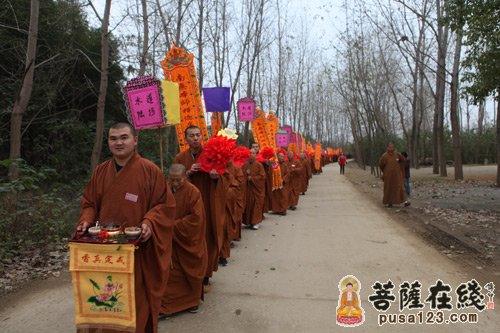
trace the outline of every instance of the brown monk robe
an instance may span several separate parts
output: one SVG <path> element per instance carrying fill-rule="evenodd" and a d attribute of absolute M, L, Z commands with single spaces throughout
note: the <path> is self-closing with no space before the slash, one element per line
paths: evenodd
<path fill-rule="evenodd" d="M 186 310 L 195 311 L 199 304 L 202 293 L 202 284 L 205 276 L 207 264 L 206 229 L 205 211 L 200 191 L 192 184 L 186 181 L 185 168 L 182 164 L 172 164 L 169 170 L 168 182 L 173 192 L 177 204 L 172 249 L 172 261 L 170 274 L 166 290 L 163 297 L 160 313 L 168 315 Z"/>
<path fill-rule="evenodd" d="M 220 251 L 222 247 L 224 225 L 226 220 L 226 212 L 225 207 L 226 193 L 232 180 L 230 175 L 226 172 L 219 176 L 210 174 L 199 170 L 200 166 L 196 161 L 202 150 L 201 145 L 201 133 L 198 127 L 192 126 L 186 129 L 185 133 L 187 142 L 190 147 L 190 149 L 180 153 L 174 158 L 174 163 L 183 164 L 187 171 L 188 180 L 200 190 L 205 209 L 206 219 L 206 238 L 208 258 L 208 262 L 204 284 L 208 285 L 208 278 L 212 277 L 214 271 L 218 271 L 218 260 Z"/>
<path fill-rule="evenodd" d="M 172 231 L 175 215 L 175 200 L 160 169 L 150 161 L 143 158 L 136 153 L 137 137 L 132 127 L 126 123 L 119 123 L 112 126 L 109 132 L 108 143 L 113 158 L 99 165 L 95 170 L 90 181 L 84 190 L 81 202 L 81 212 L 77 229 L 77 235 L 83 235 L 86 229 L 97 220 L 104 226 L 109 223 L 142 227 L 141 242 L 135 253 L 134 271 L 135 281 L 136 333 L 150 333 L 157 332 L 160 307 L 168 278 L 172 248 Z M 101 326 L 78 329 L 78 332 L 120 332 L 119 330 L 107 329 Z"/>
<path fill-rule="evenodd" d="M 227 168 L 227 172 L 233 176 L 231 184 L 226 195 L 226 214 L 227 218 L 224 233 L 223 242 L 220 254 L 219 263 L 223 266 L 228 265 L 227 260 L 230 256 L 230 245 L 232 240 L 236 239 L 240 239 L 242 218 L 244 203 L 244 196 L 242 192 L 242 188 L 240 182 L 244 182 L 245 178 L 240 167 L 234 165 L 232 161 L 229 161 Z"/>
<path fill-rule="evenodd" d="M 300 161 L 294 158 L 294 153 L 290 151 L 288 154 L 290 171 L 290 189 L 289 202 L 289 206 L 291 210 L 295 210 L 298 204 L 299 200 L 299 196 L 301 188 L 302 178 L 301 180 L 301 175 L 303 172 L 303 167 Z"/>
<path fill-rule="evenodd" d="M 280 167 L 283 183 L 283 187 L 272 192 L 271 199 L 272 197 L 272 205 L 271 207 L 273 212 L 282 215 L 286 215 L 286 212 L 289 206 L 290 176 L 288 163 L 285 162 L 285 158 L 283 153 L 278 153 L 278 159 Z"/>
<path fill-rule="evenodd" d="M 300 174 L 300 183 L 299 192 L 301 195 L 305 195 L 306 190 L 307 192 L 308 182 L 308 177 L 306 163 L 305 159 L 302 157 L 302 153 L 299 160 L 298 160 L 300 163 L 302 168 L 302 172 Z"/>
<path fill-rule="evenodd" d="M 301 160 L 303 165 L 305 169 L 305 176 L 306 180 L 305 193 L 307 190 L 309 185 L 309 181 L 312 177 L 312 170 L 310 161 L 308 156 L 304 153 L 302 153 L 301 156 Z"/>
<path fill-rule="evenodd" d="M 398 204 L 405 203 L 405 205 L 409 205 L 409 204 L 404 186 L 405 175 L 404 171 L 405 159 L 400 153 L 396 152 L 394 144 L 388 143 L 387 150 L 380 158 L 379 163 L 380 168 L 383 174 L 382 177 L 384 182 L 383 199 L 383 204 L 391 206 L 394 204 Z"/>
<path fill-rule="evenodd" d="M 255 160 L 255 152 L 252 152 L 252 155 L 242 168 L 244 174 L 247 178 L 247 187 L 245 211 L 243 217 L 243 223 L 249 226 L 253 229 L 258 229 L 258 225 L 262 220 L 262 207 L 264 203 L 265 195 L 265 172 L 263 166 Z"/>
<path fill-rule="evenodd" d="M 273 177 L 273 173 L 272 162 L 268 160 L 267 160 L 262 163 L 262 165 L 263 165 L 266 177 L 265 178 L 265 197 L 263 207 L 263 213 L 268 213 L 271 209 L 271 197 L 273 190 L 272 191 Z M 263 220 L 265 218 L 263 214 Z"/>

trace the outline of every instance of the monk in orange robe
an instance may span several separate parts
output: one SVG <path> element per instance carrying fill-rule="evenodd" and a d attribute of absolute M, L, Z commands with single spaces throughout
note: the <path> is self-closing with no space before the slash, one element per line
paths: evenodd
<path fill-rule="evenodd" d="M 255 230 L 259 228 L 258 224 L 262 222 L 262 207 L 264 203 L 265 195 L 265 172 L 263 166 L 255 160 L 256 153 L 252 150 L 252 154 L 243 167 L 243 172 L 247 178 L 247 187 L 245 211 L 243 218 L 243 223 L 251 228 Z"/>
<path fill-rule="evenodd" d="M 282 175 L 283 187 L 272 192 L 272 211 L 277 214 L 282 215 L 286 215 L 286 212 L 289 206 L 289 193 L 290 189 L 289 188 L 290 176 L 288 163 L 285 162 L 285 157 L 283 153 L 278 153 L 278 159 L 280 167 L 281 175 Z"/>
<path fill-rule="evenodd" d="M 152 333 L 158 331 L 158 317 L 160 310 L 161 300 L 165 290 L 170 268 L 170 261 L 172 250 L 172 237 L 175 214 L 175 200 L 160 169 L 150 161 L 143 158 L 134 151 L 139 138 L 129 123 L 117 123 L 109 129 L 108 144 L 113 158 L 99 165 L 95 170 L 90 181 L 84 190 L 81 202 L 81 212 L 76 232 L 77 237 L 83 235 L 90 226 L 99 221 L 101 225 L 116 224 L 129 227 L 136 226 L 142 228 L 141 243 L 135 253 L 134 273 L 135 277 L 136 333 Z M 96 326 L 92 328 L 79 329 L 78 332 L 119 332 L 119 331 Z"/>
<path fill-rule="evenodd" d="M 218 175 L 214 169 L 209 174 L 200 170 L 201 165 L 195 162 L 202 152 L 201 142 L 202 138 L 200 129 L 195 126 L 190 126 L 185 131 L 186 142 L 189 146 L 189 149 L 176 155 L 173 162 L 184 165 L 188 179 L 192 184 L 196 186 L 201 193 L 204 205 L 206 218 L 206 238 L 208 258 L 208 263 L 204 281 L 204 291 L 208 292 L 210 288 L 209 279 L 218 268 L 218 260 L 223 241 L 224 229 L 226 221 L 226 194 L 230 185 L 232 176 L 226 171 L 223 175 Z"/>
<path fill-rule="evenodd" d="M 205 276 L 207 263 L 206 230 L 206 224 L 204 207 L 200 191 L 192 184 L 186 181 L 185 168 L 182 164 L 172 164 L 169 170 L 168 183 L 172 190 L 177 204 L 172 249 L 172 259 L 171 270 L 166 290 L 163 297 L 160 317 L 166 316 L 186 310 L 193 313 L 197 312 L 202 293 L 203 280 Z"/>
<path fill-rule="evenodd" d="M 265 160 L 260 162 L 264 168 L 265 174 L 266 175 L 265 182 L 265 197 L 264 202 L 262 208 L 262 212 L 263 216 L 262 219 L 266 219 L 265 218 L 264 214 L 269 212 L 271 208 L 272 181 L 273 181 L 272 175 L 273 171 L 271 161 Z M 251 151 L 254 151 L 257 155 L 260 150 L 260 145 L 257 143 L 253 143 L 251 147 Z"/>
<path fill-rule="evenodd" d="M 407 200 L 407 195 L 404 187 L 405 175 L 404 171 L 405 159 L 400 153 L 395 151 L 395 147 L 393 143 L 388 143 L 387 150 L 380 158 L 379 163 L 380 168 L 383 174 L 382 177 L 384 182 L 383 197 L 383 204 L 389 207 L 395 204 L 399 204 L 404 203 L 405 207 L 410 204 Z"/>
<path fill-rule="evenodd" d="M 303 171 L 303 167 L 301 161 L 294 157 L 294 153 L 290 150 L 288 153 L 289 164 L 290 180 L 290 185 L 289 206 L 291 210 L 295 210 L 298 204 L 299 200 L 299 195 L 301 188 L 301 175 Z"/>
<path fill-rule="evenodd" d="M 219 264 L 223 266 L 227 266 L 227 259 L 230 257 L 231 241 L 237 239 L 238 241 L 241 237 L 241 226 L 243 214 L 245 195 L 243 192 L 242 182 L 246 182 L 242 169 L 230 161 L 227 167 L 227 171 L 233 176 L 233 181 L 230 186 L 227 194 L 226 207 L 227 218 L 222 247 L 219 260 Z"/>
<path fill-rule="evenodd" d="M 304 182 L 305 182 L 303 194 L 304 194 L 306 193 L 309 186 L 309 181 L 312 177 L 312 173 L 311 164 L 308 157 L 305 153 L 301 153 L 301 161 L 305 172 L 303 176 L 305 177 Z"/>

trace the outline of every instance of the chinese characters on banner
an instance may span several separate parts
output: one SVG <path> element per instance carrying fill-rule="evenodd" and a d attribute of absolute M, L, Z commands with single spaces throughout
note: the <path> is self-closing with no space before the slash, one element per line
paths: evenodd
<path fill-rule="evenodd" d="M 132 117 L 133 124 L 135 129 L 162 127 L 166 124 L 166 117 L 162 108 L 161 100 L 159 90 L 160 82 L 153 77 L 149 76 L 142 76 L 133 79 L 127 82 L 126 89 L 128 107 Z"/>
<path fill-rule="evenodd" d="M 135 244 L 103 244 L 70 242 L 70 270 L 72 274 L 72 281 L 75 304 L 75 319 L 77 328 L 108 329 L 114 328 L 124 332 L 135 332 L 136 322 L 134 275 L 134 258 Z"/>

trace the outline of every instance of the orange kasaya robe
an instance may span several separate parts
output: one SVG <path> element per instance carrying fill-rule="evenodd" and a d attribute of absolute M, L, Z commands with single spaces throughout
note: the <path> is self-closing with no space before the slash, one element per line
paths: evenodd
<path fill-rule="evenodd" d="M 247 161 L 243 167 L 243 172 L 247 177 L 247 187 L 245 211 L 243 217 L 243 223 L 247 225 L 254 225 L 259 224 L 262 220 L 262 212 L 265 196 L 265 178 L 266 176 L 264 168 L 261 163 L 254 161 L 253 162 Z"/>
<path fill-rule="evenodd" d="M 273 191 L 271 198 L 272 198 L 272 203 L 271 210 L 276 213 L 286 212 L 289 207 L 290 178 L 289 167 L 288 162 L 281 162 L 280 167 L 283 183 L 283 188 Z"/>
<path fill-rule="evenodd" d="M 299 196 L 302 184 L 302 179 L 303 167 L 301 162 L 296 159 L 291 160 L 293 161 L 289 161 L 290 183 L 290 194 L 289 199 L 290 197 L 289 205 L 290 207 L 297 206 L 299 201 Z"/>
<path fill-rule="evenodd" d="M 205 276 L 207 265 L 206 228 L 206 220 L 203 202 L 201 198 L 201 193 L 194 185 L 186 181 L 174 194 L 177 205 L 177 210 L 174 229 L 172 252 L 172 261 L 171 270 L 165 293 L 163 297 L 161 309 L 161 314 L 171 314 L 183 311 L 199 305 L 200 299 L 202 295 L 202 284 Z"/>
<path fill-rule="evenodd" d="M 223 245 L 221 251 L 220 256 L 226 259 L 230 257 L 230 241 L 241 238 L 241 227 L 243 212 L 245 201 L 245 195 L 242 191 L 241 183 L 246 181 L 245 180 L 242 169 L 231 162 L 229 162 L 227 170 L 233 177 L 233 181 L 230 186 L 226 198 L 226 209 L 227 217 L 226 226 L 224 229 L 224 234 Z"/>
<path fill-rule="evenodd" d="M 101 225 L 114 224 L 139 227 L 143 224 L 147 224 L 152 232 L 152 236 L 145 242 L 141 243 L 135 253 L 135 264 L 134 268 L 135 284 L 136 319 L 136 333 L 153 333 L 158 331 L 158 318 L 161 302 L 169 275 L 172 249 L 172 237 L 176 207 L 175 200 L 165 181 L 164 176 L 158 167 L 150 161 L 135 153 L 120 171 L 116 171 L 115 163 L 113 159 L 106 161 L 97 167 L 83 193 L 79 223 L 99 221 Z M 96 328 L 79 329 L 78 332 L 119 332 L 115 330 Z"/>
<path fill-rule="evenodd" d="M 401 204 L 407 200 L 407 195 L 404 186 L 405 175 L 404 171 L 405 159 L 400 153 L 396 152 L 390 154 L 387 152 L 380 157 L 379 164 L 380 168 L 383 173 L 384 188 L 383 193 L 383 204 Z"/>
<path fill-rule="evenodd" d="M 226 211 L 225 206 L 226 196 L 232 177 L 227 171 L 216 180 L 212 179 L 208 173 L 202 171 L 198 171 L 189 177 L 189 181 L 200 190 L 205 209 L 206 221 L 206 238 L 208 258 L 208 263 L 205 277 L 212 277 L 214 271 L 218 271 L 218 264 L 219 254 L 223 243 L 224 227 L 226 219 Z M 196 160 L 189 149 L 176 155 L 173 163 L 183 164 L 188 171 Z M 196 157 L 200 155 L 200 151 Z"/>

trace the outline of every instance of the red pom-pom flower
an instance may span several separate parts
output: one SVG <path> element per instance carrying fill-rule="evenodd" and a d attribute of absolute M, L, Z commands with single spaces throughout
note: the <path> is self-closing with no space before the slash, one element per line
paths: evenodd
<path fill-rule="evenodd" d="M 239 146 L 234 150 L 232 160 L 234 164 L 240 167 L 244 165 L 251 155 L 251 151 L 247 148 L 243 146 Z"/>
<path fill-rule="evenodd" d="M 216 135 L 207 141 L 203 146 L 202 152 L 196 162 L 201 164 L 200 170 L 204 171 L 208 173 L 215 169 L 218 174 L 223 174 L 225 171 L 228 163 L 233 156 L 233 152 L 236 146 L 236 140 L 228 138 L 224 136 Z"/>

